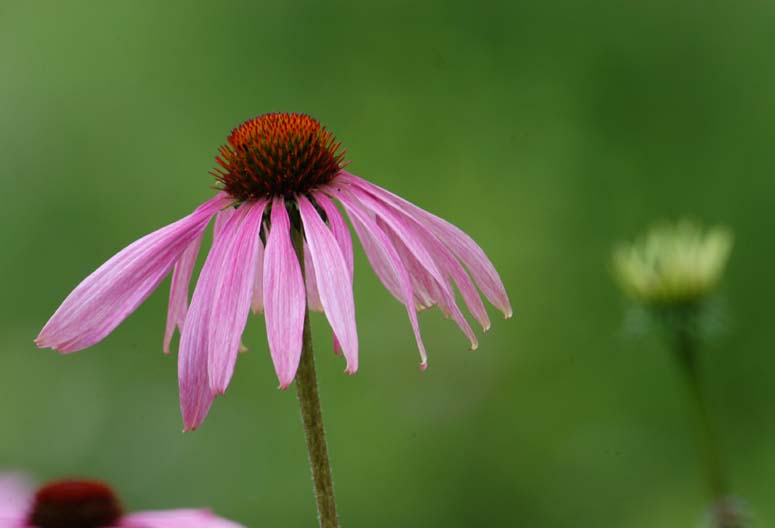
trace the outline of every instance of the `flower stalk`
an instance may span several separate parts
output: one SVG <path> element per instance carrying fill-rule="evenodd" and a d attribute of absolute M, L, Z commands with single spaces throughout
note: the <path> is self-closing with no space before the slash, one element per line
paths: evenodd
<path fill-rule="evenodd" d="M 701 455 L 703 457 L 708 485 L 714 502 L 721 502 L 727 495 L 727 486 L 716 435 L 702 388 L 701 376 L 697 357 L 698 341 L 694 327 L 696 306 L 685 307 L 680 317 L 672 326 L 674 355 L 685 381 L 693 409 Z"/>
<path fill-rule="evenodd" d="M 317 384 L 317 380 L 309 317 L 309 309 L 306 307 L 303 331 L 303 343 L 301 357 L 295 380 L 305 434 L 317 506 L 319 524 L 320 528 L 338 528 L 338 523 L 331 470 L 326 441 Z M 303 236 L 299 228 L 293 228 L 292 234 L 293 244 L 303 273 L 304 273 Z"/>

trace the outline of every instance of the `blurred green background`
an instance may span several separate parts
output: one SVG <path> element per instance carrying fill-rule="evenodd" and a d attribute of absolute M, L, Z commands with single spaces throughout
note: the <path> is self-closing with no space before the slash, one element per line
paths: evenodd
<path fill-rule="evenodd" d="M 95 2 L 0 2 L 0 151 L 2 188 L 0 274 L 4 283 L 0 313 L 0 467 L 27 470 L 40 479 L 66 475 L 96 476 L 114 482 L 130 510 L 205 505 L 248 526 L 313 526 L 314 506 L 295 392 L 278 391 L 261 318 L 250 318 L 245 340 L 251 352 L 241 357 L 227 397 L 218 399 L 200 431 L 181 434 L 175 360 L 160 353 L 169 281 L 103 343 L 68 357 L 34 347 L 32 339 L 68 292 L 91 271 L 129 242 L 186 214 L 209 196 L 214 153 L 232 127 L 252 116 L 271 111 L 306 111 L 331 129 L 346 146 L 353 171 L 452 221 L 476 238 L 499 269 L 516 311 L 508 322 L 491 309 L 493 328 L 470 353 L 465 338 L 436 311 L 420 315 L 431 367 L 422 375 L 405 311 L 379 284 L 359 249 L 356 258 L 356 299 L 362 365 L 356 377 L 343 375 L 344 361 L 333 356 L 324 319 L 312 317 L 321 387 L 342 522 L 346 526 L 694 527 L 708 503 L 682 386 L 667 351 L 657 338 L 630 338 L 622 332 L 625 304 L 609 277 L 609 252 L 615 241 L 631 238 L 656 220 L 686 215 L 734 228 L 737 242 L 721 293 L 728 309 L 728 331 L 702 355 L 706 387 L 736 495 L 746 500 L 761 527 L 775 524 L 775 436 L 772 337 L 775 171 L 775 5 L 771 2 L 582 1 L 536 2 Z"/>

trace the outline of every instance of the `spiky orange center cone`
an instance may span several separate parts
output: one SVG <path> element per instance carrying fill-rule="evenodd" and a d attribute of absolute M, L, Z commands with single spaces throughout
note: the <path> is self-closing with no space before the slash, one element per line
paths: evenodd
<path fill-rule="evenodd" d="M 304 114 L 292 113 L 269 113 L 248 120 L 233 130 L 226 144 L 219 148 L 219 155 L 215 157 L 218 165 L 211 173 L 223 186 L 224 190 L 234 198 L 241 201 L 279 195 L 290 197 L 298 193 L 304 193 L 320 185 L 328 183 L 345 166 L 344 151 L 331 133 L 321 126 L 317 120 Z"/>
<path fill-rule="evenodd" d="M 31 511 L 29 515 L 28 524 L 37 528 L 102 528 L 114 526 L 122 515 L 122 509 L 117 498 L 109 486 L 99 482 L 66 480 L 52 483 L 42 487 L 36 493 Z"/>

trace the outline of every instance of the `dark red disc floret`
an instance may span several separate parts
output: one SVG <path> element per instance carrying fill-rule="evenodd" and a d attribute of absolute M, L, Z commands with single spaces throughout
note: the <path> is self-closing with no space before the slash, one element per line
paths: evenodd
<path fill-rule="evenodd" d="M 345 165 L 344 151 L 331 133 L 321 126 L 317 120 L 304 114 L 292 113 L 268 113 L 249 120 L 233 130 L 226 144 L 220 147 L 216 161 L 218 165 L 211 173 L 222 185 L 225 191 L 238 200 L 252 200 L 268 196 L 292 196 L 297 193 L 304 193 L 316 187 L 330 182 Z"/>
<path fill-rule="evenodd" d="M 45 485 L 37 491 L 28 520 L 29 525 L 36 528 L 102 528 L 113 527 L 122 515 L 122 509 L 119 502 L 111 488 L 101 482 L 73 480 L 62 480 Z"/>

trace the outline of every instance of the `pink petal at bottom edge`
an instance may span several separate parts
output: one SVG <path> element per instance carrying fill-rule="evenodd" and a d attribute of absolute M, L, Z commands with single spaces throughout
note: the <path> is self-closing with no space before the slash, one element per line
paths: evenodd
<path fill-rule="evenodd" d="M 21 473 L 9 473 L 0 473 L 0 527 L 2 527 L 3 520 L 9 521 L 15 519 L 20 519 L 24 517 L 33 495 L 33 488 L 30 479 L 25 475 Z"/>
<path fill-rule="evenodd" d="M 244 526 L 232 521 L 218 517 L 208 510 L 181 509 L 179 510 L 153 511 L 132 513 L 125 516 L 120 520 L 119 528 L 244 528 Z"/>

